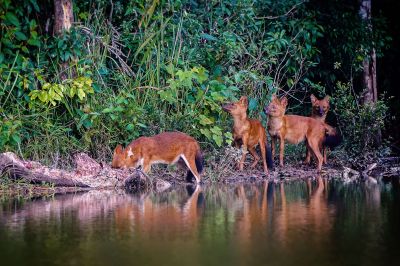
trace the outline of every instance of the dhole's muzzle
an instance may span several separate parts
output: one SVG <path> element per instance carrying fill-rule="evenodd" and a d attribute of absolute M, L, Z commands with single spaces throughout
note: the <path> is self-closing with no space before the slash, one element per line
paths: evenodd
<path fill-rule="evenodd" d="M 225 111 L 229 112 L 233 109 L 235 105 L 232 103 L 228 103 L 221 105 L 221 106 L 224 111 Z"/>
<path fill-rule="evenodd" d="M 319 107 L 318 114 L 322 117 L 324 115 L 324 111 L 322 107 Z"/>
<path fill-rule="evenodd" d="M 264 112 L 268 115 L 269 113 L 269 107 L 267 104 L 264 108 Z"/>

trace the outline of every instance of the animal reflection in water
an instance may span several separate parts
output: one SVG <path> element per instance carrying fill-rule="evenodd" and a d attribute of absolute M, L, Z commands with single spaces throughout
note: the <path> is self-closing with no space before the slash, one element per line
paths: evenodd
<path fill-rule="evenodd" d="M 139 231 L 151 234 L 163 233 L 173 234 L 180 229 L 189 231 L 197 226 L 197 220 L 204 206 L 204 198 L 201 185 L 189 185 L 184 189 L 180 189 L 158 193 L 151 192 L 130 194 L 123 191 L 91 191 L 84 193 L 61 195 L 57 196 L 52 200 L 36 200 L 28 201 L 21 206 L 10 203 L 9 207 L 4 206 L 0 211 L 0 218 L 7 218 L 6 226 L 18 231 L 23 231 L 26 226 L 43 226 L 49 223 L 61 223 L 64 217 L 74 217 L 74 226 L 83 228 L 94 221 L 108 228 L 116 230 L 117 234 L 129 235 L 129 231 Z"/>
<path fill-rule="evenodd" d="M 155 200 L 150 193 L 146 193 L 142 194 L 137 198 L 137 202 L 129 202 L 119 205 L 114 211 L 116 228 L 122 234 L 132 230 L 153 236 L 171 236 L 178 235 L 178 231 L 184 230 L 188 233 L 195 233 L 199 217 L 201 210 L 204 206 L 204 196 L 200 185 L 187 185 L 186 190 L 171 191 L 165 193 L 173 193 L 177 195 L 167 194 L 159 197 Z M 177 198 L 183 200 L 171 200 L 171 198 Z"/>
<path fill-rule="evenodd" d="M 289 199 L 285 187 L 285 183 L 276 184 L 272 183 L 264 182 L 262 186 L 258 186 L 252 185 L 248 188 L 242 185 L 236 188 L 237 200 L 242 201 L 242 205 L 235 213 L 237 222 L 235 228 L 237 237 L 240 243 L 241 250 L 246 253 L 246 243 L 254 244 L 254 237 L 267 237 L 275 240 L 274 245 L 289 245 L 288 240 L 293 241 L 298 236 L 298 241 L 304 241 L 304 237 L 317 241 L 321 241 L 331 229 L 332 225 L 332 215 L 336 212 L 334 208 L 328 206 L 327 199 L 328 195 L 327 186 L 327 180 L 318 176 L 314 185 L 311 179 L 306 180 L 306 190 L 301 183 L 297 190 L 293 191 L 293 187 L 289 186 Z M 310 230 L 316 234 L 304 236 L 301 232 L 310 232 Z M 299 190 L 303 190 L 304 197 L 298 198 Z M 248 249 L 253 248 L 248 245 Z"/>
<path fill-rule="evenodd" d="M 314 180 L 300 181 L 288 184 L 268 182 L 245 185 L 222 185 L 178 187 L 164 192 L 127 193 L 123 191 L 90 191 L 86 193 L 56 196 L 52 199 L 27 201 L 19 205 L 12 202 L 3 205 L 3 209 L 0 209 L 0 223 L 21 232 L 27 227 L 47 228 L 48 223 L 60 224 L 65 223 L 67 216 L 75 228 L 81 228 L 83 232 L 95 224 L 114 232 L 116 236 L 123 238 L 133 238 L 140 235 L 145 239 L 195 237 L 201 234 L 203 238 L 208 236 L 213 242 L 213 234 L 202 234 L 203 230 L 214 228 L 215 232 L 229 232 L 239 248 L 239 253 L 253 248 L 261 239 L 269 239 L 273 246 L 289 246 L 297 241 L 312 241 L 317 244 L 324 240 L 332 229 L 338 206 L 346 206 L 341 203 L 342 195 L 337 194 L 339 187 L 330 191 L 326 179 L 319 177 Z M 350 193 L 346 198 L 361 194 L 368 203 L 368 213 L 375 216 L 374 221 L 380 220 L 380 193 L 379 186 L 358 188 L 358 193 L 345 189 Z M 336 197 L 337 204 L 328 204 L 328 191 L 331 197 Z"/>

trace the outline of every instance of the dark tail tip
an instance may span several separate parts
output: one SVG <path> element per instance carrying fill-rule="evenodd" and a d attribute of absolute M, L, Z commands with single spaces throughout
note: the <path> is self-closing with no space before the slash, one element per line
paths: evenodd
<path fill-rule="evenodd" d="M 204 159 L 202 153 L 199 151 L 198 151 L 195 157 L 195 162 L 198 173 L 201 174 L 203 170 L 204 166 Z M 193 182 L 194 177 L 195 178 L 193 174 L 189 169 L 187 173 L 186 180 L 188 182 Z"/>
<path fill-rule="evenodd" d="M 275 169 L 274 164 L 274 162 L 272 156 L 271 148 L 266 142 L 265 147 L 266 145 L 266 159 L 268 168 L 273 171 Z"/>
<path fill-rule="evenodd" d="M 336 133 L 338 134 L 332 135 L 326 135 L 324 140 L 323 145 L 330 148 L 332 150 L 336 147 L 342 142 L 342 138 L 340 134 Z"/>

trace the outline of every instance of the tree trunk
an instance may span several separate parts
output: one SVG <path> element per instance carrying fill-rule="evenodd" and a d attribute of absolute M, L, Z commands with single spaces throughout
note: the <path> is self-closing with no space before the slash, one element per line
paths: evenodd
<path fill-rule="evenodd" d="M 375 49 L 376 48 L 372 47 L 368 54 L 367 58 L 364 59 L 363 64 L 363 83 L 362 102 L 364 105 L 371 104 L 375 104 L 378 99 L 377 81 L 376 68 L 376 54 Z M 360 9 L 359 13 L 362 19 L 366 24 L 366 29 L 365 29 L 368 34 L 372 34 L 372 24 L 371 20 L 372 16 L 372 5 L 371 7 L 372 0 L 360 0 Z M 374 135 L 377 145 L 380 145 L 382 140 L 382 135 L 380 130 Z"/>
<path fill-rule="evenodd" d="M 68 32 L 70 29 L 72 25 L 74 20 L 73 15 L 73 5 L 72 0 L 54 0 L 54 13 L 55 17 L 54 34 L 57 35 L 62 35 L 64 31 Z M 68 75 L 67 76 L 68 66 L 68 62 L 62 62 L 60 68 L 60 76 L 61 80 L 63 80 L 67 79 Z"/>
<path fill-rule="evenodd" d="M 60 35 L 65 31 L 69 31 L 71 27 L 74 20 L 73 15 L 73 7 L 72 0 L 54 0 L 54 5 L 55 23 L 54 32 L 56 35 Z"/>
<path fill-rule="evenodd" d="M 363 63 L 363 84 L 364 88 L 363 93 L 363 103 L 368 104 L 377 102 L 378 98 L 377 91 L 376 66 L 376 55 L 375 50 L 376 49 L 372 48 L 368 56 Z M 371 11 L 372 13 L 371 6 L 371 0 L 361 0 L 360 5 L 360 11 L 359 11 L 361 18 L 365 21 L 367 26 L 366 31 L 372 34 Z"/>

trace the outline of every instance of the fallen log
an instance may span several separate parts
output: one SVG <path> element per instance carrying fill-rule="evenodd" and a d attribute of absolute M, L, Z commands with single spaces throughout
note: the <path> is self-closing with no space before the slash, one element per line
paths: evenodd
<path fill-rule="evenodd" d="M 78 181 L 72 179 L 60 178 L 53 178 L 45 174 L 41 173 L 34 172 L 28 169 L 22 161 L 13 153 L 8 152 L 0 154 L 0 171 L 1 175 L 6 175 L 10 178 L 14 180 L 18 180 L 23 179 L 28 182 L 34 184 L 51 184 L 55 186 L 68 187 L 89 187 L 88 185 Z"/>
<path fill-rule="evenodd" d="M 34 161 L 22 160 L 15 154 L 11 152 L 0 153 L 0 172 L 1 176 L 5 175 L 14 180 L 23 180 L 29 183 L 36 184 L 49 184 L 56 187 L 98 188 L 123 187 L 133 187 L 139 189 L 144 186 L 148 188 L 153 188 L 159 191 L 165 190 L 171 186 L 169 182 L 158 179 L 150 179 L 139 170 L 131 169 L 123 170 L 117 169 L 113 169 L 107 164 L 100 164 L 84 153 L 75 154 L 74 159 L 76 167 L 74 170 L 70 171 L 48 167 Z"/>

